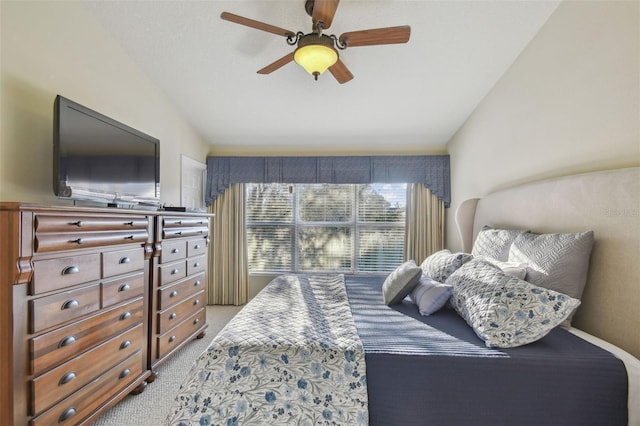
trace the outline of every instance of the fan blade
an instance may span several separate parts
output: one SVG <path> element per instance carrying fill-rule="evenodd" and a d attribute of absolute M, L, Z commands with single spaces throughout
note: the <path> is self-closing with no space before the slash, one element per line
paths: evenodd
<path fill-rule="evenodd" d="M 348 70 L 344 63 L 340 60 L 339 58 L 335 64 L 328 68 L 331 73 L 341 85 L 353 79 L 352 73 Z"/>
<path fill-rule="evenodd" d="M 278 35 L 286 37 L 295 35 L 295 32 L 275 26 L 258 21 L 247 18 L 227 12 L 223 12 L 221 15 L 222 19 L 242 25 L 268 32 Z"/>
<path fill-rule="evenodd" d="M 256 73 L 263 74 L 269 74 L 285 65 L 294 60 L 294 52 L 291 52 L 283 57 L 261 69 Z"/>
<path fill-rule="evenodd" d="M 340 0 L 314 0 L 313 13 L 312 17 L 314 30 L 318 21 L 322 21 L 323 25 L 322 26 L 323 29 L 327 29 L 331 26 L 333 18 L 336 12 Z"/>
<path fill-rule="evenodd" d="M 394 44 L 405 43 L 409 41 L 411 31 L 410 26 L 398 26 L 396 27 L 390 27 L 347 32 L 340 36 L 339 41 L 349 47 L 364 46 L 390 44 Z"/>

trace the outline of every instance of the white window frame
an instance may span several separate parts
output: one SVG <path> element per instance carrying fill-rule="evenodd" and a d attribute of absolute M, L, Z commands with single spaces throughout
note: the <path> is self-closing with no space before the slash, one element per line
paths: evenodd
<path fill-rule="evenodd" d="M 299 195 L 298 184 L 289 184 L 294 188 L 293 193 L 292 219 L 291 223 L 273 222 L 251 222 L 247 216 L 246 224 L 247 230 L 252 226 L 273 226 L 286 227 L 291 230 L 291 270 L 248 270 L 251 275 L 271 275 L 277 273 L 339 273 L 363 275 L 387 275 L 390 271 L 371 272 L 360 271 L 358 262 L 359 258 L 360 241 L 359 234 L 361 230 L 372 229 L 406 229 L 406 221 L 394 222 L 364 222 L 359 220 L 359 184 L 348 184 L 352 187 L 353 195 L 353 212 L 352 219 L 347 222 L 306 222 L 299 219 Z M 329 270 L 325 269 L 315 270 L 300 270 L 300 259 L 298 247 L 299 233 L 301 229 L 315 227 L 346 227 L 351 229 L 351 267 L 347 270 Z M 246 184 L 245 198 L 249 192 L 249 184 Z M 404 245 L 402 254 L 404 257 Z"/>

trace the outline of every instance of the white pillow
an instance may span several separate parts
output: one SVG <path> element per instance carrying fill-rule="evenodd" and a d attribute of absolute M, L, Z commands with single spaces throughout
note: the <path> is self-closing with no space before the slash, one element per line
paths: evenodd
<path fill-rule="evenodd" d="M 382 287 L 384 304 L 388 305 L 392 305 L 400 302 L 412 291 L 418 282 L 423 271 L 416 265 L 414 260 L 410 260 L 397 267 L 385 280 Z"/>
<path fill-rule="evenodd" d="M 475 259 L 461 267 L 448 278 L 447 283 L 454 287 L 450 302 L 453 307 L 465 320 L 488 347 L 511 348 L 531 343 L 540 339 L 569 316 L 579 306 L 580 301 L 558 292 L 540 287 L 519 279 L 505 275 L 499 268 L 479 259 Z"/>
<path fill-rule="evenodd" d="M 431 279 L 425 275 L 422 275 L 417 285 L 409 295 L 412 302 L 417 305 L 421 315 L 425 316 L 429 316 L 443 307 L 449 299 L 452 292 L 452 286 L 447 284 L 436 281 Z"/>
<path fill-rule="evenodd" d="M 485 225 L 477 236 L 474 242 L 471 254 L 475 256 L 483 256 L 501 261 L 507 261 L 509 256 L 510 247 L 517 236 L 525 232 L 524 230 L 510 229 L 499 229 L 490 227 Z"/>
<path fill-rule="evenodd" d="M 425 275 L 434 280 L 440 282 L 445 282 L 448 277 L 456 270 L 472 258 L 472 255 L 465 253 L 451 253 L 449 250 L 445 249 L 437 252 L 426 258 L 423 262 L 420 267 Z"/>
<path fill-rule="evenodd" d="M 522 263 L 512 262 L 504 262 L 488 257 L 482 256 L 478 256 L 473 259 L 480 259 L 486 261 L 499 268 L 507 275 L 520 279 L 525 280 L 527 269 L 526 264 Z"/>

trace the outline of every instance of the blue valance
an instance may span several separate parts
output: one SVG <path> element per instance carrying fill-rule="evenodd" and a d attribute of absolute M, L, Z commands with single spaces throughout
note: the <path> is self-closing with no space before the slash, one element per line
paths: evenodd
<path fill-rule="evenodd" d="M 354 156 L 318 157 L 207 157 L 207 179 L 205 200 L 208 206 L 221 193 L 233 183 L 331 183 L 335 184 L 380 183 L 422 183 L 432 191 L 448 207 L 450 203 L 450 161 L 448 155 L 435 155 L 431 156 Z"/>

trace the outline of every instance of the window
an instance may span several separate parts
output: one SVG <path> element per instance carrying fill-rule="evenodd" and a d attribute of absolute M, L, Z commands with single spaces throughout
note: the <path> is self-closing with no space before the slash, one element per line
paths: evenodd
<path fill-rule="evenodd" d="M 246 184 L 246 200 L 247 240 L 250 272 L 329 272 L 356 273 L 389 273 L 403 261 L 406 199 L 406 184 L 373 184 L 351 185 L 315 184 Z"/>

